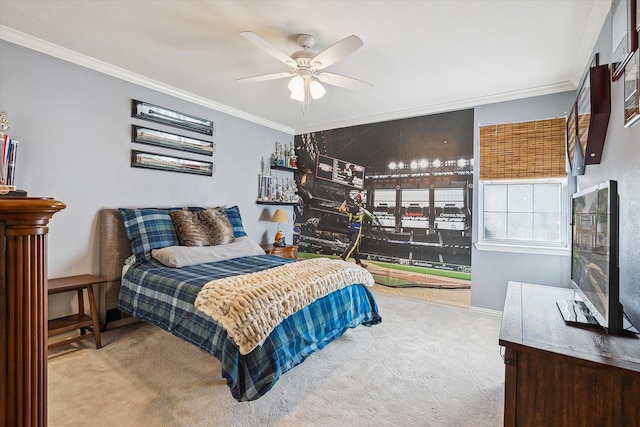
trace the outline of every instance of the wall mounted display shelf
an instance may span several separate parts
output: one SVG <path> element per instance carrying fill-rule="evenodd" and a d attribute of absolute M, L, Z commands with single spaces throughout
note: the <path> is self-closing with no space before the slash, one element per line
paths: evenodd
<path fill-rule="evenodd" d="M 299 203 L 297 202 L 287 202 L 273 201 L 269 201 L 257 200 L 256 202 L 257 204 L 266 205 L 278 205 L 291 206 L 296 205 Z"/>
<path fill-rule="evenodd" d="M 294 172 L 299 171 L 297 170 L 299 169 L 290 167 L 282 166 L 273 166 L 273 165 L 269 167 L 273 170 L 278 170 Z"/>
<path fill-rule="evenodd" d="M 605 64 L 590 68 L 581 85 L 571 113 L 568 119 L 567 133 L 568 151 L 571 155 L 570 161 L 574 170 L 582 166 L 592 164 L 600 164 L 611 110 L 610 75 L 609 66 Z"/>
<path fill-rule="evenodd" d="M 266 171 L 259 175 L 259 181 L 258 196 L 256 202 L 257 204 L 272 205 L 296 205 L 298 202 L 298 197 L 296 193 L 296 184 L 293 176 L 283 177 L 274 176 L 270 171 L 279 171 L 293 173 L 297 171 L 297 168 L 285 166 L 270 165 Z"/>

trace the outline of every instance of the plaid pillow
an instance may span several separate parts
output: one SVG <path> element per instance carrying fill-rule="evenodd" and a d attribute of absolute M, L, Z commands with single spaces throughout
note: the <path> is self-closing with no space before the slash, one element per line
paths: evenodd
<path fill-rule="evenodd" d="M 242 237 L 247 235 L 243 227 L 242 221 L 238 205 L 228 208 L 224 208 L 225 213 L 231 224 L 233 228 L 234 236 L 235 238 Z"/>
<path fill-rule="evenodd" d="M 132 254 L 135 255 L 137 262 L 151 259 L 151 250 L 180 244 L 174 228 L 169 212 L 179 208 L 171 208 L 167 209 L 157 208 L 144 208 L 132 209 L 120 208 L 119 211 L 123 217 L 125 229 L 128 237 L 131 243 Z"/>

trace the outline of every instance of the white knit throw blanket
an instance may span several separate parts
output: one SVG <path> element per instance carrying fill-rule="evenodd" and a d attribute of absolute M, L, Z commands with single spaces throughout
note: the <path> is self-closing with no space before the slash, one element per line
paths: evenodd
<path fill-rule="evenodd" d="M 258 272 L 215 280 L 205 284 L 196 298 L 195 306 L 224 327 L 228 335 L 237 345 L 241 354 L 247 354 L 260 345 L 279 323 L 292 314 L 316 300 L 334 291 L 352 284 L 374 285 L 374 279 L 368 271 L 352 263 L 324 258 L 316 258 L 287 264 Z"/>

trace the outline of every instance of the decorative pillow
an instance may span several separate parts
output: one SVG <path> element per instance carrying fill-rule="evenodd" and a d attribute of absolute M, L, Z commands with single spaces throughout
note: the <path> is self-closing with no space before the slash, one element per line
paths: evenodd
<path fill-rule="evenodd" d="M 166 266 L 177 268 L 188 266 L 221 261 L 234 258 L 257 255 L 264 255 L 265 251 L 255 242 L 247 236 L 236 238 L 233 242 L 224 245 L 200 247 L 174 246 L 157 249 L 152 250 L 152 256 Z"/>
<path fill-rule="evenodd" d="M 242 220 L 238 206 L 234 206 L 229 208 L 224 208 L 224 211 L 233 228 L 233 233 L 235 238 L 246 236 L 248 236 L 243 227 Z"/>
<path fill-rule="evenodd" d="M 142 261 L 151 259 L 151 250 L 169 246 L 178 245 L 179 241 L 174 229 L 172 220 L 169 212 L 177 208 L 140 208 L 134 209 L 120 208 L 119 211 L 123 217 L 126 233 L 131 243 L 132 254 L 136 257 L 136 261 Z"/>
<path fill-rule="evenodd" d="M 174 227 L 181 245 L 186 246 L 207 246 L 223 244 L 232 242 L 234 238 L 233 228 L 222 208 L 214 208 L 200 211 L 193 211 L 183 210 L 170 212 Z"/>
<path fill-rule="evenodd" d="M 247 235 L 243 227 L 242 221 L 238 205 L 227 208 L 223 208 L 227 217 L 232 225 L 234 233 L 235 238 L 247 236 Z M 189 206 L 191 207 L 186 208 L 190 211 L 201 211 L 206 209 L 202 207 Z"/>

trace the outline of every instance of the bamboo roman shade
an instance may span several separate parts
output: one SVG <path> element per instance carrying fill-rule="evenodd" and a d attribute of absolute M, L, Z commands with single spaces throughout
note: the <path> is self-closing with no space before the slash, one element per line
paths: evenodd
<path fill-rule="evenodd" d="M 554 178 L 566 176 L 566 119 L 562 118 L 517 123 L 492 125 L 480 127 L 479 131 L 480 145 L 480 180 L 539 178 Z"/>

